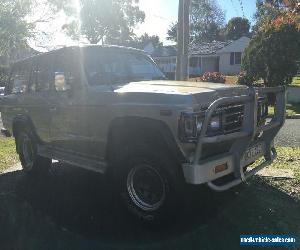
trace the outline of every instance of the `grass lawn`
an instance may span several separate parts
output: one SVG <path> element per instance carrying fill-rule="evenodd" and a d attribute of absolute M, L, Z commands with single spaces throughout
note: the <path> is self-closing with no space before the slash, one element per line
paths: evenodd
<path fill-rule="evenodd" d="M 278 158 L 269 169 L 283 169 L 293 172 L 294 178 L 265 177 L 258 175 L 248 180 L 248 182 L 229 192 L 218 193 L 206 189 L 200 192 L 199 186 L 190 187 L 187 209 L 174 225 L 163 227 L 158 226 L 147 228 L 134 221 L 121 206 L 113 206 L 114 202 L 110 195 L 111 188 L 110 183 L 104 181 L 105 177 L 88 172 L 62 165 L 54 166 L 53 174 L 40 179 L 26 178 L 21 171 L 0 176 L 0 213 L 3 218 L 0 222 L 0 228 L 4 228 L 0 235 L 1 249 L 16 249 L 21 245 L 23 249 L 38 250 L 46 248 L 53 249 L 134 249 L 138 250 L 183 249 L 239 250 L 239 235 L 244 234 L 293 234 L 299 239 L 300 231 L 300 148 L 280 147 L 278 151 Z M 279 247 L 261 249 L 286 249 Z M 299 246 L 287 249 L 299 249 Z M 254 247 L 244 249 L 258 249 Z"/>
<path fill-rule="evenodd" d="M 10 167 L 17 162 L 18 158 L 15 149 L 15 143 L 14 138 L 7 138 L 0 135 L 0 173 Z"/>
<path fill-rule="evenodd" d="M 293 80 L 292 85 L 295 85 L 300 87 L 300 77 L 298 76 L 299 77 L 294 77 Z"/>
<path fill-rule="evenodd" d="M 283 192 L 295 197 L 296 198 L 300 199 L 300 149 L 299 147 L 295 148 L 289 147 L 280 147 L 277 151 L 278 155 L 276 161 L 271 165 L 268 168 L 272 170 L 273 169 L 275 173 L 277 169 L 284 170 L 292 172 L 294 178 L 290 179 L 277 180 L 273 179 L 274 180 L 270 179 L 267 180 L 270 184 Z"/>
<path fill-rule="evenodd" d="M 291 116 L 295 115 L 296 114 L 300 114 L 300 103 L 288 103 L 286 107 L 286 115 Z M 272 115 L 274 114 L 274 107 L 270 106 L 269 109 L 269 114 Z"/>

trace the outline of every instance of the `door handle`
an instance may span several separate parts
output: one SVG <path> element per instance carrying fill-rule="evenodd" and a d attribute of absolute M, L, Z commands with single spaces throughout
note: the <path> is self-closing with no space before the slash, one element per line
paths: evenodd
<path fill-rule="evenodd" d="M 51 107 L 50 110 L 50 112 L 54 112 L 58 109 L 55 107 Z"/>

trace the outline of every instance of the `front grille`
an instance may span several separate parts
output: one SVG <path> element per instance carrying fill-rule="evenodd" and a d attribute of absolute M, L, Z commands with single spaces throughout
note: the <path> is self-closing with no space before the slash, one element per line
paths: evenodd
<path fill-rule="evenodd" d="M 242 128 L 243 124 L 244 112 L 244 105 L 242 104 L 238 104 L 236 105 L 222 106 L 218 109 L 216 111 L 213 117 L 214 117 L 218 116 L 220 120 L 220 125 L 221 123 L 220 129 L 216 130 L 213 130 L 210 126 L 208 129 L 207 134 L 208 136 L 212 136 L 224 134 L 224 135 L 236 132 L 240 132 Z M 257 121 L 257 125 L 259 126 L 266 122 L 265 121 L 268 115 L 268 109 L 267 98 L 259 98 L 258 100 Z"/>
<path fill-rule="evenodd" d="M 227 107 L 222 114 L 222 126 L 223 134 L 227 134 L 240 131 L 242 127 L 243 120 L 244 114 L 244 105 L 236 105 L 238 106 Z"/>
<path fill-rule="evenodd" d="M 243 118 L 244 114 L 244 105 L 240 104 L 241 105 L 222 106 L 216 110 L 215 114 L 214 114 L 212 119 L 216 118 L 214 117 L 219 117 L 220 127 L 220 129 L 216 130 L 209 126 L 207 132 L 207 136 L 213 136 L 232 133 L 240 131 L 242 127 Z"/>

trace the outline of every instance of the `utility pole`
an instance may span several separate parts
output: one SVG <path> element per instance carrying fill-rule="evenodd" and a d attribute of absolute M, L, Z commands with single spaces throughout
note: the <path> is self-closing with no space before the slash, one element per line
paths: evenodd
<path fill-rule="evenodd" d="M 177 42 L 177 57 L 176 76 L 176 80 L 187 80 L 188 78 L 188 67 L 189 61 L 188 63 L 189 57 L 188 58 L 189 49 L 189 44 L 190 30 L 189 26 L 190 6 L 190 1 L 192 0 L 179 0 L 178 21 Z"/>

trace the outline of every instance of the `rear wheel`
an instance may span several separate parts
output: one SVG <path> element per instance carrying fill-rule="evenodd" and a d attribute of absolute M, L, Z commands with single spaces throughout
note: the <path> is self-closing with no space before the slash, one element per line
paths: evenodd
<path fill-rule="evenodd" d="M 37 153 L 37 144 L 34 136 L 30 130 L 30 129 L 26 128 L 19 131 L 18 132 L 16 137 L 16 141 L 19 157 L 23 170 L 28 173 L 44 173 L 48 171 L 51 166 L 52 161 L 51 159 L 40 156 Z"/>

